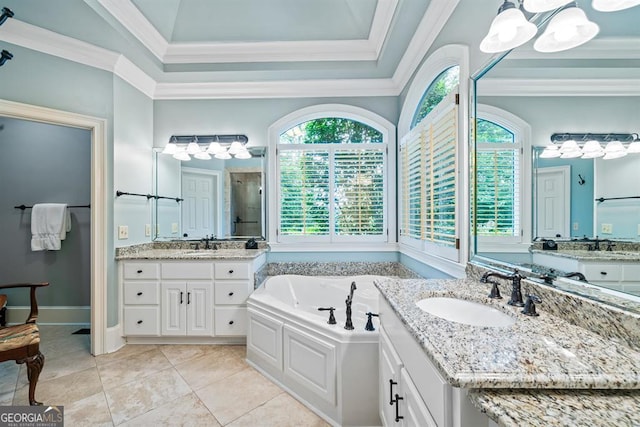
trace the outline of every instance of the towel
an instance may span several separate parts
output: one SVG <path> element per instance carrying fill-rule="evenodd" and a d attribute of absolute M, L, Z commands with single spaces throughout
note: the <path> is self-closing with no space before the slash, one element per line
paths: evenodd
<path fill-rule="evenodd" d="M 46 204 L 35 204 L 32 209 L 31 224 L 32 239 L 31 240 L 31 247 L 32 251 L 52 250 L 61 250 L 61 241 L 66 238 L 66 233 L 71 230 L 71 223 L 69 210 L 66 204 L 60 204 L 48 203 Z"/>

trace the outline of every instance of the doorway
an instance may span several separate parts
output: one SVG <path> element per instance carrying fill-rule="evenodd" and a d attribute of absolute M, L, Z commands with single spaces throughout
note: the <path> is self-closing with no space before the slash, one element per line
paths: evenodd
<path fill-rule="evenodd" d="M 221 193 L 221 172 L 213 170 L 182 168 L 181 181 L 182 213 L 182 236 L 190 238 L 203 238 L 207 236 L 214 238 L 221 236 L 221 211 L 220 207 Z"/>
<path fill-rule="evenodd" d="M 107 328 L 106 311 L 108 298 L 107 293 L 107 281 L 106 268 L 108 248 L 106 216 L 106 193 L 107 171 L 105 164 L 107 158 L 106 153 L 106 139 L 107 131 L 106 120 L 88 116 L 37 106 L 4 100 L 0 100 L 0 116 L 86 129 L 91 132 L 91 192 L 90 261 L 91 265 L 90 269 L 91 295 L 90 301 L 91 321 L 90 331 L 91 335 L 91 354 L 96 355 L 102 354 L 110 347 L 107 343 Z M 114 340 L 116 334 L 120 331 L 114 331 Z"/>

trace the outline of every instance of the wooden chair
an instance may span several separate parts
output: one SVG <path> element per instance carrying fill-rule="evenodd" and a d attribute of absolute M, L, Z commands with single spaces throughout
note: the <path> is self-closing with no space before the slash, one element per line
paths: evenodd
<path fill-rule="evenodd" d="M 39 331 L 36 321 L 38 314 L 38 308 L 36 298 L 36 289 L 39 287 L 49 286 L 49 283 L 34 283 L 26 284 L 14 284 L 0 285 L 0 289 L 17 288 L 30 288 L 30 312 L 29 316 L 24 324 L 14 325 L 2 328 L 0 328 L 0 362 L 15 360 L 17 364 L 21 364 L 26 363 L 29 383 L 29 401 L 30 405 L 43 405 L 35 400 L 35 390 L 38 379 L 44 363 L 44 357 L 39 348 L 40 338 Z"/>

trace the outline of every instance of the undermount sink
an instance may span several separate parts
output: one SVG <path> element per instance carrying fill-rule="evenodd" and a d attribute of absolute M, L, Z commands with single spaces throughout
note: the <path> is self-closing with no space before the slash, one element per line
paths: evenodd
<path fill-rule="evenodd" d="M 479 303 L 471 301 L 448 297 L 433 297 L 420 300 L 416 304 L 419 308 L 425 312 L 449 321 L 475 326 L 486 327 L 507 327 L 515 324 L 515 318 L 492 307 Z"/>

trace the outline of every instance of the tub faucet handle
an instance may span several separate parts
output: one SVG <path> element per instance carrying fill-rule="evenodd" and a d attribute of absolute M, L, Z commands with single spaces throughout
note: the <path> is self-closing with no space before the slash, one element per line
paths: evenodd
<path fill-rule="evenodd" d="M 370 331 L 375 331 L 375 327 L 373 325 L 372 318 L 373 316 L 377 317 L 380 315 L 371 312 L 367 312 L 366 314 L 368 317 L 367 324 L 366 322 L 365 330 Z"/>
<path fill-rule="evenodd" d="M 335 324 L 337 323 L 335 318 L 334 316 L 334 312 L 335 308 L 333 307 L 322 307 L 318 308 L 318 311 L 330 311 L 329 319 L 327 323 L 331 325 Z"/>

